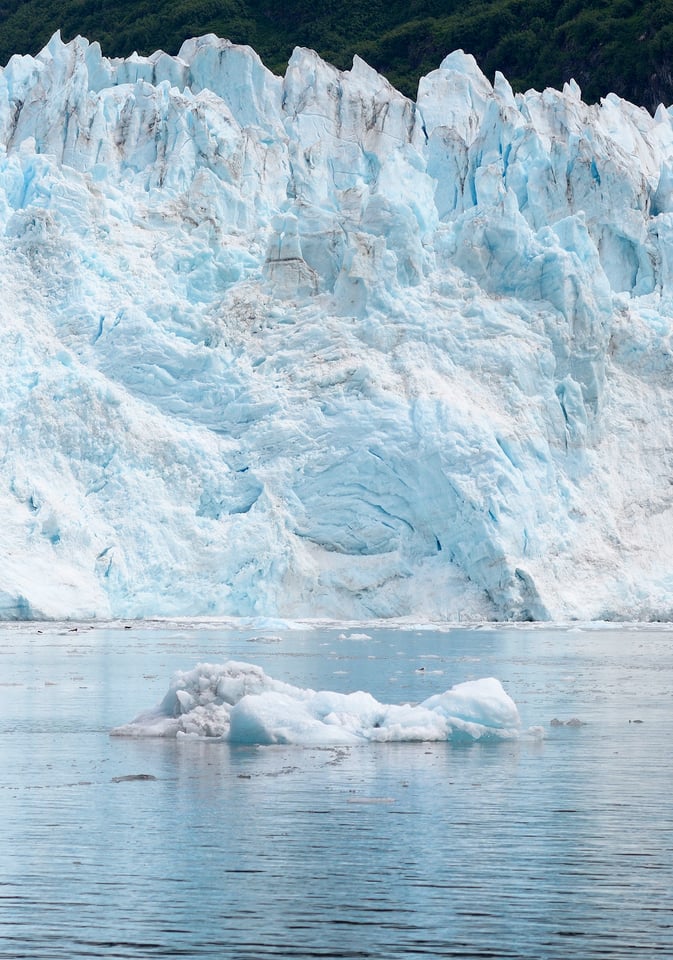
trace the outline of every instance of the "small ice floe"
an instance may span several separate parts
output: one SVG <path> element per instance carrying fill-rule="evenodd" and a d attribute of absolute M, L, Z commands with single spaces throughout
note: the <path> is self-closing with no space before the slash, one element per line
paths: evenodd
<path fill-rule="evenodd" d="M 347 799 L 347 803 L 352 804 L 368 805 L 371 804 L 391 804 L 396 802 L 395 798 L 389 797 L 351 797 Z"/>
<path fill-rule="evenodd" d="M 111 781 L 115 783 L 143 781 L 156 781 L 157 777 L 151 774 L 141 773 L 143 774 L 132 774 L 112 777 Z"/>
<path fill-rule="evenodd" d="M 516 705 L 496 678 L 487 678 L 460 683 L 417 704 L 383 704 L 366 692 L 341 693 L 300 688 L 268 677 L 260 667 L 252 664 L 230 661 L 224 664 L 199 664 L 194 669 L 176 674 L 163 700 L 155 707 L 138 715 L 134 720 L 111 731 L 114 736 L 215 738 L 238 744 L 356 744 L 392 741 L 480 741 L 513 739 L 521 735 L 519 714 Z"/>
<path fill-rule="evenodd" d="M 371 636 L 365 633 L 353 633 L 347 634 L 341 633 L 338 637 L 339 640 L 364 641 L 369 640 L 373 640 Z"/>
<path fill-rule="evenodd" d="M 561 726 L 578 727 L 586 725 L 586 722 L 581 720 L 576 717 L 574 717 L 569 720 L 565 721 L 555 718 L 550 721 L 550 726 L 556 727 Z"/>

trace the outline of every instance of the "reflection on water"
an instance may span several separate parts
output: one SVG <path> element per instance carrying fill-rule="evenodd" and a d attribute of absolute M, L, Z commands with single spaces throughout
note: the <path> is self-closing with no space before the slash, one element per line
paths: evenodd
<path fill-rule="evenodd" d="M 372 639 L 339 639 L 340 630 L 285 634 L 274 644 L 253 633 L 174 630 L 102 630 L 80 632 L 24 626 L 0 634 L 0 831 L 0 958 L 157 957 L 264 958 L 268 957 L 471 958 L 648 958 L 673 955 L 673 807 L 670 763 L 673 636 L 664 630 L 574 632 L 547 630 L 465 631 L 443 634 L 366 630 Z M 232 747 L 223 743 L 110 739 L 108 730 L 163 697 L 172 670 L 232 658 L 259 663 L 271 675 L 299 685 L 338 690 L 368 689 L 377 699 L 415 702 L 466 678 L 497 675 L 520 707 L 524 725 L 543 724 L 548 732 L 545 741 L 455 747 L 448 744 L 371 744 L 361 747 Z M 578 716 L 585 726 L 550 726 L 551 719 Z"/>

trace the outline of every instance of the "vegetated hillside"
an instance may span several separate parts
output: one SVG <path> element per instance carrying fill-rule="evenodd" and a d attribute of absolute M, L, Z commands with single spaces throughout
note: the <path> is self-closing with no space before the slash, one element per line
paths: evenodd
<path fill-rule="evenodd" d="M 559 85 L 574 76 L 589 103 L 611 91 L 651 109 L 673 101 L 673 72 L 669 61 L 673 42 L 673 0 L 503 0 L 284 0 L 283 4 L 269 0 L 59 0 L 0 0 L 0 62 L 4 65 L 13 53 L 37 53 L 58 28 L 66 41 L 79 34 L 100 42 L 106 56 L 126 56 L 135 50 L 144 55 L 159 49 L 175 54 L 185 38 L 211 33 L 253 46 L 269 68 L 281 73 L 294 46 L 308 46 L 340 68 L 349 67 L 356 52 L 406 94 L 414 97 L 419 76 L 435 69 L 446 54 L 459 47 L 474 55 L 489 78 L 497 69 L 505 74 L 516 90 Z"/>

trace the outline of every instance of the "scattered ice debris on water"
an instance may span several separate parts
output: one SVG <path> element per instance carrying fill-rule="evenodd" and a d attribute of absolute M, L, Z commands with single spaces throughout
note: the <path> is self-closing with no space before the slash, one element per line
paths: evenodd
<path fill-rule="evenodd" d="M 521 736 L 521 724 L 517 706 L 497 679 L 492 677 L 460 683 L 417 704 L 383 704 L 366 692 L 341 693 L 300 688 L 267 676 L 259 666 L 242 662 L 230 661 L 223 664 L 199 663 L 193 670 L 177 672 L 163 700 L 155 707 L 138 715 L 134 720 L 113 730 L 113 736 L 216 738 L 238 744 L 356 744 L 370 742 L 415 741 L 483 741 L 512 739 Z M 541 737 L 539 727 L 526 732 Z"/>

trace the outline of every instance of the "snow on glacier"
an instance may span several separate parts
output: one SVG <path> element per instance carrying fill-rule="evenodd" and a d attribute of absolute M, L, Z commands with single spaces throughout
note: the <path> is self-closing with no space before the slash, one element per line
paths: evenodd
<path fill-rule="evenodd" d="M 180 671 L 175 675 L 163 700 L 154 708 L 141 713 L 129 723 L 112 730 L 113 736 L 220 739 L 239 744 L 360 744 L 368 742 L 505 740 L 519 737 L 521 723 L 517 707 L 496 678 L 485 678 L 463 682 L 418 704 L 389 705 L 378 702 L 371 694 L 361 691 L 348 694 L 299 688 L 267 676 L 258 665 L 234 661 L 223 664 L 200 663 L 191 671 Z M 530 735 L 539 738 L 542 732 L 539 728 L 531 728 Z"/>
<path fill-rule="evenodd" d="M 673 352 L 673 129 L 671 112 L 661 106 L 654 116 L 611 95 L 594 107 L 583 104 L 577 85 L 516 96 L 500 74 L 491 86 L 471 57 L 456 51 L 420 83 L 415 104 L 358 59 L 343 73 L 297 48 L 282 79 L 268 72 L 253 51 L 210 36 L 186 41 L 179 54 L 109 60 L 82 37 L 64 45 L 57 34 L 37 58 L 15 56 L 0 73 L 0 297 L 3 376 L 0 382 L 2 549 L 0 553 L 0 617 L 227 616 L 460 619 L 670 618 L 673 613 Z"/>

